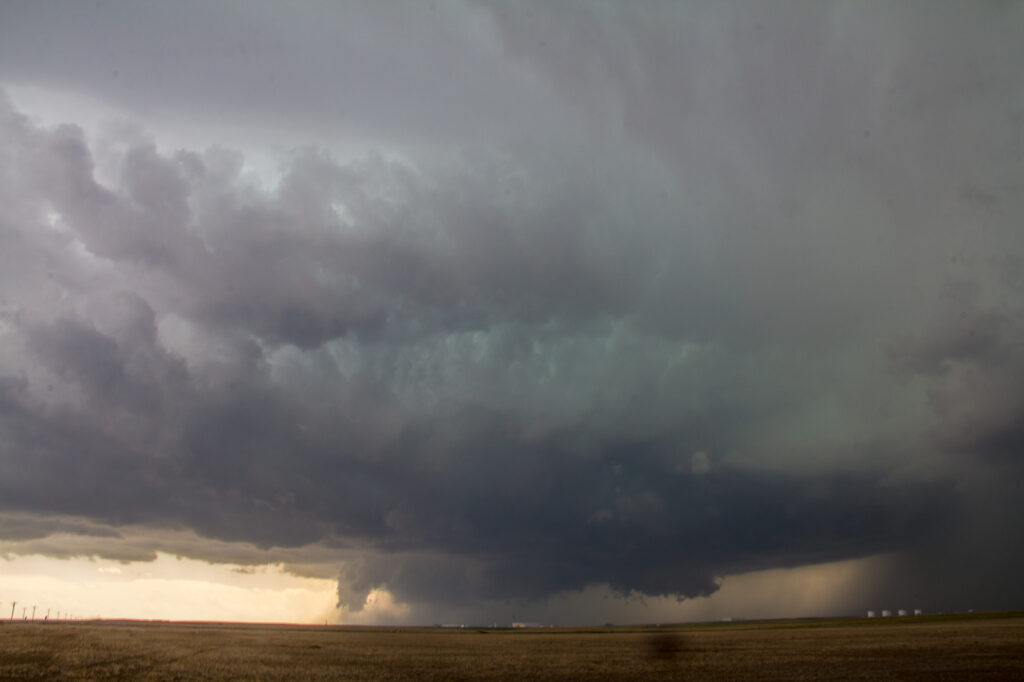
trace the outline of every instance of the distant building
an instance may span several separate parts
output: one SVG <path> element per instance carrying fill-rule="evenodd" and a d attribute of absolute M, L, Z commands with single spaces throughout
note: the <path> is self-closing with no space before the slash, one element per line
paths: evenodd
<path fill-rule="evenodd" d="M 882 618 L 891 617 L 892 613 L 891 610 L 882 610 Z"/>
<path fill-rule="evenodd" d="M 898 616 L 903 617 L 908 615 L 908 613 L 906 609 L 899 609 L 898 612 Z"/>
<path fill-rule="evenodd" d="M 512 622 L 512 628 L 516 629 L 527 628 L 538 628 L 545 627 L 543 624 L 535 622 Z"/>
<path fill-rule="evenodd" d="M 870 610 L 868 611 L 867 612 L 867 617 L 870 618 L 875 618 L 876 614 L 874 610 Z"/>
<path fill-rule="evenodd" d="M 917 616 L 923 615 L 923 611 L 920 609 L 914 609 L 914 615 Z"/>

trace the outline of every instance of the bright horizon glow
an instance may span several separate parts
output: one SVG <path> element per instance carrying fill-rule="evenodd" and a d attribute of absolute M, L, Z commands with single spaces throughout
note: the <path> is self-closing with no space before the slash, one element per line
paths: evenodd
<path fill-rule="evenodd" d="M 36 555 L 8 555 L 0 564 L 1 594 L 0 616 L 9 616 L 10 600 L 15 599 L 19 605 L 38 605 L 36 616 L 41 620 L 51 608 L 51 619 L 59 612 L 81 618 L 254 622 L 319 623 L 333 619 L 337 584 L 332 580 L 296 576 L 288 573 L 278 564 L 251 566 L 216 564 L 158 553 L 153 562 L 121 562 L 95 558 L 58 559 Z"/>

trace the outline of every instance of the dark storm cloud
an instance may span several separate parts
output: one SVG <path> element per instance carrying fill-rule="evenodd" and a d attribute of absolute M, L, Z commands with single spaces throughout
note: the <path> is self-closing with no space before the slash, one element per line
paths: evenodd
<path fill-rule="evenodd" d="M 0 525 L 3 537 L 8 540 L 29 540 L 45 538 L 57 533 L 65 533 L 81 536 L 105 538 L 122 538 L 121 534 L 112 529 L 94 524 L 66 520 L 41 517 L 15 517 L 0 518 Z"/>
<path fill-rule="evenodd" d="M 715 575 L 772 566 L 791 566 L 876 553 L 915 543 L 935 533 L 937 510 L 949 497 L 945 487 L 900 485 L 895 491 L 872 477 L 759 475 L 731 470 L 699 477 L 650 464 L 645 447 L 632 447 L 583 463 L 547 452 L 548 470 L 541 479 L 499 481 L 474 471 L 475 493 L 446 489 L 447 480 L 428 486 L 439 498 L 426 500 L 404 497 L 402 508 L 388 519 L 399 538 L 428 544 L 434 553 L 402 552 L 378 555 L 345 568 L 339 600 L 357 611 L 370 588 L 381 584 L 416 604 L 425 595 L 451 605 L 465 605 L 480 600 L 539 600 L 556 593 L 598 583 L 625 594 L 636 591 L 649 595 L 700 595 L 716 591 Z M 491 461 L 491 466 L 504 473 L 514 467 Z"/>
<path fill-rule="evenodd" d="M 89 8 L 15 2 L 5 6 L 0 58 L 11 81 L 48 84 L 67 89 L 86 89 L 142 115 L 165 109 L 186 120 L 212 122 L 244 116 L 249 124 L 301 126 L 332 135 L 342 131 L 391 138 L 398 134 L 452 141 L 471 136 L 526 137 L 552 116 L 546 109 L 556 100 L 546 96 L 545 108 L 536 109 L 537 97 L 544 95 L 504 60 L 490 26 L 489 11 L 462 2 L 446 3 L 447 13 L 428 3 L 399 4 L 307 2 L 284 13 L 278 7 L 226 2 L 216 7 L 193 1 L 171 9 L 122 1 Z M 504 86 L 495 88 L 495 73 L 500 75 Z M 200 108 L 185 104 L 201 100 Z"/>
<path fill-rule="evenodd" d="M 976 284 L 960 282 L 951 284 L 937 307 L 936 317 L 917 334 L 904 339 L 893 347 L 891 354 L 895 366 L 907 373 L 922 376 L 928 383 L 928 400 L 935 417 L 930 433 L 934 444 L 941 449 L 967 455 L 996 457 L 1020 464 L 1024 438 L 1024 318 L 1024 309 L 1014 305 L 1000 309 L 986 308 Z"/>
<path fill-rule="evenodd" d="M 1010 491 L 1019 486 L 1024 396 L 1020 285 L 1022 181 L 1020 9 L 1012 5 L 863 7 L 852 4 L 782 4 L 763 10 L 728 4 L 347 6 L 304 5 L 290 14 L 250 7 L 102 5 L 94 11 L 12 2 L 0 10 L 0 57 L 12 86 L 76 89 L 155 122 L 177 117 L 200 129 L 235 121 L 253 141 L 283 123 L 308 132 L 307 144 L 282 155 L 276 185 L 246 170 L 246 153 L 217 146 L 168 150 L 125 126 L 96 131 L 32 121 L 7 99 L 0 103 L 0 507 L 3 536 L 59 556 L 49 533 L 126 532 L 126 538 L 94 537 L 93 554 L 150 557 L 157 549 L 241 564 L 283 557 L 297 566 L 338 563 L 340 604 L 358 612 L 371 589 L 384 586 L 426 618 L 442 605 L 534 600 L 599 584 L 625 594 L 693 596 L 713 592 L 722 574 L 897 552 L 918 572 L 936 555 L 951 569 L 927 583 L 937 594 L 982 546 L 995 575 L 1011 575 L 1021 553 L 973 531 L 992 524 L 1020 528 Z M 339 129 L 382 151 L 346 155 L 317 139 Z"/>

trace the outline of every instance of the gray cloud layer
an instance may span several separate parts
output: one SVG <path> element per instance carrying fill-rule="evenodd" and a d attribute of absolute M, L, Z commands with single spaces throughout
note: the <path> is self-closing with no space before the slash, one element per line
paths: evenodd
<path fill-rule="evenodd" d="M 904 550 L 904 565 L 877 590 L 902 589 L 904 576 L 928 573 L 926 599 L 938 604 L 958 584 L 972 604 L 1019 605 L 1020 513 L 1011 500 L 1020 487 L 1024 415 L 1024 237 L 1024 68 L 1019 4 L 780 4 L 762 9 L 715 4 L 315 6 L 280 17 L 274 8 L 188 6 L 174 13 L 133 3 L 80 10 L 9 2 L 0 13 L 0 56 L 9 85 L 78 90 L 159 125 L 176 117 L 200 131 L 237 120 L 249 140 L 287 125 L 308 131 L 308 143 L 282 156 L 280 182 L 270 187 L 245 171 L 245 153 L 220 146 L 169 151 L 125 125 L 98 131 L 33 122 L 7 97 L 0 107 L 0 509 L 18 520 L 0 528 L 11 539 L 123 527 L 180 530 L 280 551 L 332 546 L 340 553 L 339 601 L 357 610 L 370 589 L 383 585 L 427 615 L 432 605 L 539 599 L 594 584 L 652 595 L 705 595 L 727 573 Z M 330 150 L 339 132 L 379 151 L 344 156 Z"/>

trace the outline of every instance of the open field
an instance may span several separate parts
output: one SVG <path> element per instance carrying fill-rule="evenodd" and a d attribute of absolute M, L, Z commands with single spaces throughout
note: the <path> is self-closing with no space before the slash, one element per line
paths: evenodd
<path fill-rule="evenodd" d="M 805 680 L 818 679 L 981 680 L 1024 679 L 1024 613 L 879 619 L 813 620 L 650 627 L 518 630 L 446 630 L 403 628 L 395 630 L 362 628 L 118 622 L 59 624 L 4 623 L 0 628 L 0 679 L 178 680 L 327 679 L 380 680 L 427 679 L 656 679 Z"/>

